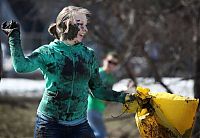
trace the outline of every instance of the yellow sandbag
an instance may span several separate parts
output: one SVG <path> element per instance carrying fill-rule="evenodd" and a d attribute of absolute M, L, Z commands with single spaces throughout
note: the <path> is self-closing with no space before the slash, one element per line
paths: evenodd
<path fill-rule="evenodd" d="M 154 93 L 150 93 L 149 90 L 141 87 L 139 87 L 135 90 L 137 90 L 137 96 L 138 96 L 140 100 L 135 101 L 125 104 L 123 110 L 130 113 L 136 113 L 135 120 L 136 118 L 136 123 L 140 132 L 141 136 L 144 137 L 153 138 L 158 136 L 162 138 L 182 137 L 186 138 L 190 137 L 191 134 L 194 121 L 196 112 L 198 106 L 199 100 L 192 98 L 185 97 L 167 93 L 166 92 Z M 145 107 L 141 104 L 141 100 L 145 102 Z M 150 99 L 148 103 L 146 103 L 146 99 Z"/>
<path fill-rule="evenodd" d="M 142 138 L 177 138 L 181 136 L 177 133 L 177 134 L 174 133 L 169 129 L 161 125 L 157 122 L 155 114 L 148 111 L 144 114 L 141 112 L 145 112 L 142 110 L 148 110 L 146 109 L 141 109 L 141 111 L 138 111 L 135 116 L 135 118 L 137 126 L 139 129 L 140 134 Z"/>
<path fill-rule="evenodd" d="M 153 93 L 149 94 L 152 95 L 152 105 L 155 110 L 156 113 L 161 120 L 158 122 L 165 122 L 165 120 L 172 126 L 177 129 L 179 133 L 183 136 L 184 135 L 186 135 L 186 133 L 191 133 L 195 117 L 196 111 L 198 106 L 199 100 L 192 98 L 180 96 L 174 94 L 170 94 L 165 92 L 162 92 L 158 93 Z"/>

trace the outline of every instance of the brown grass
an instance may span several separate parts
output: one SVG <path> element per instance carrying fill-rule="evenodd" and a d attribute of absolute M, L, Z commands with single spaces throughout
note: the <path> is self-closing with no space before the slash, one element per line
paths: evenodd
<path fill-rule="evenodd" d="M 33 99 L 15 98 L 5 98 L 0 97 L 0 138 L 33 138 L 34 124 L 36 112 L 38 104 L 38 99 L 34 100 Z M 135 126 L 134 117 L 127 117 L 126 119 L 116 118 L 114 119 L 110 116 L 118 116 L 121 112 L 121 105 L 119 104 L 109 103 L 105 114 L 105 118 L 109 118 L 110 121 L 106 121 L 106 124 L 109 135 L 110 138 L 138 138 L 139 136 L 137 128 Z"/>

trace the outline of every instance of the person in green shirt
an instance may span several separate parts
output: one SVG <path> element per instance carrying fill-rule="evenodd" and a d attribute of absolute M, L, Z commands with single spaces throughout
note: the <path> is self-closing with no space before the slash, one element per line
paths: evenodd
<path fill-rule="evenodd" d="M 103 100 L 125 103 L 136 99 L 135 95 L 122 92 L 121 93 L 106 89 L 102 84 L 98 70 L 99 66 L 98 61 L 93 50 L 82 43 L 82 40 L 88 31 L 87 26 L 87 15 L 91 13 L 85 8 L 73 6 L 67 6 L 61 10 L 56 19 L 55 23 L 51 24 L 48 29 L 49 33 L 55 37 L 55 40 L 34 50 L 29 56 L 25 57 L 21 46 L 20 33 L 20 25 L 15 21 L 6 22 L 2 23 L 1 28 L 6 35 L 8 35 L 12 61 L 15 71 L 21 73 L 25 73 L 34 71 L 39 68 L 44 76 L 45 81 L 46 83 L 44 92 L 37 111 L 34 134 L 34 138 L 93 138 L 95 137 L 93 132 L 87 121 L 87 109 L 88 93 L 91 92 L 96 97 Z"/>
<path fill-rule="evenodd" d="M 105 125 L 104 126 L 103 114 L 106 108 L 106 104 L 105 101 L 99 99 L 94 97 L 91 93 L 88 98 L 88 109 L 87 114 L 88 114 L 87 118 L 90 125 L 93 130 L 96 137 L 97 138 L 105 138 L 107 137 L 107 133 Z M 119 59 L 116 52 L 109 52 L 103 60 L 103 65 L 100 69 L 99 67 L 99 73 L 102 80 L 103 85 L 108 89 L 112 90 L 112 85 L 116 82 L 116 78 L 114 77 L 113 72 L 116 68 L 118 64 L 119 60 Z"/>

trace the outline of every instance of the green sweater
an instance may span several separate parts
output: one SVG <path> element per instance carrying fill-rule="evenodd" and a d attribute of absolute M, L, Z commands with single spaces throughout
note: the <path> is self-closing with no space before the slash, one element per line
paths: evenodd
<path fill-rule="evenodd" d="M 47 45 L 43 45 L 31 53 L 29 56 L 25 57 L 22 50 L 21 46 L 20 35 L 18 31 L 13 31 L 9 37 L 9 41 L 12 59 L 14 68 L 16 72 L 23 73 L 30 72 L 34 71 L 39 68 L 44 76 L 46 84 L 45 90 L 41 101 L 39 105 L 38 109 L 42 114 L 47 116 L 56 120 L 65 121 L 71 121 L 79 119 L 86 117 L 87 104 L 88 94 L 90 90 L 96 98 L 104 100 L 119 102 L 124 103 L 126 94 L 124 93 L 119 93 L 102 87 L 102 83 L 99 74 L 98 70 L 99 66 L 93 50 L 85 46 L 81 43 L 74 45 L 67 45 L 61 41 L 57 40 Z"/>
<path fill-rule="evenodd" d="M 90 94 L 88 98 L 88 110 L 95 110 L 99 112 L 103 113 L 106 107 L 106 106 L 105 102 L 101 100 L 94 97 Z M 107 73 L 102 69 L 104 68 L 100 68 L 99 71 L 100 77 L 102 80 L 104 86 L 111 90 L 112 88 L 112 86 L 115 82 L 115 78 L 114 78 L 113 74 L 109 73 Z"/>

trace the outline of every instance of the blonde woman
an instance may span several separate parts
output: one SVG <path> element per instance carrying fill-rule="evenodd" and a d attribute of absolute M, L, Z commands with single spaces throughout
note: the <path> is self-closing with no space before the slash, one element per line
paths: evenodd
<path fill-rule="evenodd" d="M 85 8 L 69 6 L 63 9 L 58 15 L 55 23 L 51 24 L 48 30 L 50 34 L 54 36 L 55 40 L 46 45 L 44 45 L 33 51 L 29 56 L 25 57 L 21 48 L 20 33 L 20 28 L 18 23 L 14 21 L 3 23 L 1 28 L 8 36 L 11 53 L 14 69 L 18 72 L 22 73 L 31 72 L 39 68 L 43 74 L 46 84 L 44 93 L 37 110 L 37 114 L 35 126 L 34 137 L 39 138 L 95 138 L 94 134 L 87 121 L 87 100 L 89 91 L 91 91 L 94 96 L 100 99 L 124 103 L 128 100 L 135 100 L 134 96 L 129 94 L 112 91 L 107 92 L 102 85 L 98 70 L 99 66 L 94 54 L 93 50 L 85 46 L 82 41 L 87 32 L 87 15 L 91 13 Z M 103 94 L 102 91 L 106 91 Z"/>

